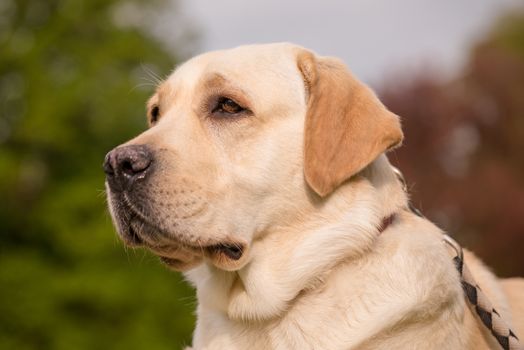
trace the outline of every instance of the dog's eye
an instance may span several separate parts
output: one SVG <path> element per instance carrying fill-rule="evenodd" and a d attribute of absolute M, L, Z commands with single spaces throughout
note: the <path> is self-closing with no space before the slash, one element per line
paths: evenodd
<path fill-rule="evenodd" d="M 242 107 L 241 106 L 231 99 L 223 97 L 221 97 L 218 101 L 217 106 L 213 109 L 213 113 L 218 112 L 218 113 L 229 114 L 237 114 L 242 112 L 246 109 Z"/>
<path fill-rule="evenodd" d="M 160 115 L 160 111 L 158 106 L 154 106 L 151 110 L 150 115 L 151 113 L 151 117 L 150 119 L 152 124 L 154 124 L 158 119 Z"/>

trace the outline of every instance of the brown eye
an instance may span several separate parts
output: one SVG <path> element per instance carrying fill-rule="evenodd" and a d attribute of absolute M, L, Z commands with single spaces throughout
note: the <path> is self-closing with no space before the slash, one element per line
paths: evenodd
<path fill-rule="evenodd" d="M 228 98 L 223 97 L 218 100 L 217 106 L 214 108 L 213 112 L 215 112 L 227 114 L 237 114 L 246 110 L 234 101 Z"/>
<path fill-rule="evenodd" d="M 151 110 L 150 115 L 151 113 L 151 123 L 153 123 L 157 122 L 158 119 L 160 114 L 160 111 L 158 106 L 154 106 Z"/>

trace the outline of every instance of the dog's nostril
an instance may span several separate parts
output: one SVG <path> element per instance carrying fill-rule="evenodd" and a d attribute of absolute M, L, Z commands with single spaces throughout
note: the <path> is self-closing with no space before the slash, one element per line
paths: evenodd
<path fill-rule="evenodd" d="M 152 161 L 152 157 L 150 152 L 143 146 L 126 146 L 116 155 L 117 159 L 117 164 L 118 170 L 128 176 L 134 176 L 139 174 L 145 171 L 150 165 Z"/>
<path fill-rule="evenodd" d="M 103 169 L 105 173 L 109 176 L 115 175 L 114 174 L 114 169 L 111 163 L 111 152 L 109 152 L 105 157 L 103 165 Z"/>
<path fill-rule="evenodd" d="M 126 160 L 123 162 L 122 163 L 121 168 L 122 172 L 123 172 L 129 175 L 134 175 L 135 173 L 134 168 L 133 170 L 133 166 L 131 162 L 132 161 Z"/>
<path fill-rule="evenodd" d="M 119 190 L 129 190 L 134 182 L 136 180 L 145 178 L 145 173 L 153 161 L 153 154 L 146 145 L 129 145 L 119 147 L 109 152 L 105 159 L 103 168 L 105 173 L 106 173 L 108 182 L 112 189 Z"/>

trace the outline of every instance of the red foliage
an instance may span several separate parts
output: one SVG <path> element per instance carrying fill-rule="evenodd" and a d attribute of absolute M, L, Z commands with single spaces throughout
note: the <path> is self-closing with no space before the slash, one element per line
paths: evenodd
<path fill-rule="evenodd" d="M 459 79 L 442 85 L 428 76 L 419 76 L 404 86 L 390 80 L 381 90 L 380 97 L 391 110 L 402 117 L 405 136 L 404 146 L 392 154 L 390 158 L 403 172 L 411 188 L 412 200 L 427 216 L 481 257 L 500 275 L 524 275 L 524 58 L 488 41 L 474 50 L 468 71 Z"/>

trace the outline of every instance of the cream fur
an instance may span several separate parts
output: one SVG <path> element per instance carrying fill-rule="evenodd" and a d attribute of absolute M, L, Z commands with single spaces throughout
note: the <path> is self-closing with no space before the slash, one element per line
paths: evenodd
<path fill-rule="evenodd" d="M 318 196 L 308 185 L 303 176 L 304 119 L 307 111 L 308 92 L 297 64 L 297 55 L 306 50 L 290 44 L 248 46 L 205 54 L 192 59 L 179 68 L 162 84 L 149 104 L 160 106 L 161 118 L 156 124 L 127 144 L 147 144 L 155 149 L 162 165 L 142 198 L 154 199 L 159 235 L 144 237 L 149 248 L 157 253 L 181 261 L 176 266 L 196 288 L 198 300 L 197 324 L 194 334 L 193 349 L 481 349 L 497 348 L 467 308 L 457 273 L 441 237 L 442 232 L 433 224 L 406 211 L 407 198 L 384 153 L 325 198 Z M 209 93 L 232 93 L 247 103 L 254 115 L 234 120 L 214 120 L 204 112 Z M 500 311 L 509 319 L 511 314 L 506 294 L 495 277 L 468 252 L 467 262 L 474 275 Z M 187 247 L 214 244 L 222 241 L 242 242 L 247 248 L 238 262 L 203 254 Z M 381 220 L 392 213 L 399 213 L 392 225 L 381 235 L 378 230 Z M 513 304 L 518 305 L 523 318 L 522 288 L 520 294 L 512 291 Z"/>

